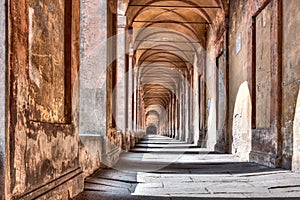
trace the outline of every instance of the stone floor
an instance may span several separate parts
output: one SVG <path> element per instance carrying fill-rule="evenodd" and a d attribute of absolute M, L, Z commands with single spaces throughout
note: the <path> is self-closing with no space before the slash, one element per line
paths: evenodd
<path fill-rule="evenodd" d="M 122 154 L 119 162 L 111 169 L 101 170 L 85 181 L 85 191 L 76 198 L 76 200 L 85 199 L 93 200 L 98 199 L 166 199 L 239 199 L 243 198 L 262 199 L 300 199 L 300 175 L 292 172 L 279 169 L 272 169 L 252 163 L 240 162 L 238 158 L 228 154 L 219 154 L 168 138 L 161 136 L 148 136 L 141 141 L 131 152 Z"/>

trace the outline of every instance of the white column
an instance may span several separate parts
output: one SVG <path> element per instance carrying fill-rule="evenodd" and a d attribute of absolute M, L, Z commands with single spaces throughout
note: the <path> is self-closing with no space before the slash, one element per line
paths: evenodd
<path fill-rule="evenodd" d="M 107 62 L 107 43 L 106 39 L 107 35 L 107 9 L 106 1 L 100 0 L 94 1 L 96 2 L 85 1 L 81 3 L 81 14 L 82 18 L 80 26 L 81 32 L 81 49 L 79 81 L 80 86 L 79 119 L 80 123 L 79 128 L 80 135 L 106 135 L 106 104 L 107 106 L 106 97 L 106 84 Z M 94 11 L 89 13 L 89 9 Z M 95 19 L 99 23 L 94 23 Z"/>
<path fill-rule="evenodd" d="M 184 103 L 185 115 L 185 141 L 188 142 L 189 140 L 189 133 L 190 135 L 189 128 L 189 119 L 190 121 L 189 116 L 190 112 L 189 111 L 189 88 L 188 73 L 186 75 L 186 79 L 184 85 L 184 99 L 185 105 Z"/>
<path fill-rule="evenodd" d="M 180 107 L 181 113 L 180 117 L 181 117 L 180 122 L 181 126 L 180 124 L 181 129 L 180 127 L 181 133 L 180 138 L 183 142 L 185 139 L 185 109 L 184 94 L 184 82 L 182 82 L 180 92 Z"/>
<path fill-rule="evenodd" d="M 129 132 L 132 132 L 133 130 L 133 122 L 132 118 L 133 114 L 132 109 L 133 111 L 132 105 L 134 93 L 133 84 L 133 76 L 132 55 L 130 55 L 129 58 L 129 63 L 128 80 L 128 112 L 128 128 Z"/>
<path fill-rule="evenodd" d="M 134 114 L 133 126 L 134 132 L 137 133 L 137 102 L 138 104 L 137 97 L 138 93 L 137 82 L 137 70 L 135 69 L 133 73 L 134 73 L 133 77 L 134 81 L 133 80 L 134 88 L 133 86 L 134 92 L 134 109 L 133 109 L 134 111 L 133 116 Z"/>
<path fill-rule="evenodd" d="M 126 17 L 124 16 L 119 15 L 118 18 L 118 32 L 116 37 L 117 37 L 117 68 L 117 83 L 116 88 L 113 89 L 113 92 L 117 92 L 116 99 L 117 105 L 116 116 L 115 117 L 118 130 L 123 132 L 124 135 L 126 131 L 125 129 L 126 125 L 125 124 L 125 105 L 126 101 L 125 92 L 126 81 L 125 74 L 125 41 L 126 37 L 125 30 Z"/>
<path fill-rule="evenodd" d="M 200 119 L 199 114 L 200 116 L 199 109 L 199 95 L 200 95 L 198 91 L 199 91 L 199 75 L 197 65 L 197 61 L 195 61 L 194 68 L 194 78 L 193 83 L 194 81 L 193 95 L 194 99 L 193 97 L 193 112 L 194 118 L 193 116 L 194 124 L 193 122 L 194 136 L 194 144 L 198 144 L 199 138 L 199 121 Z"/>

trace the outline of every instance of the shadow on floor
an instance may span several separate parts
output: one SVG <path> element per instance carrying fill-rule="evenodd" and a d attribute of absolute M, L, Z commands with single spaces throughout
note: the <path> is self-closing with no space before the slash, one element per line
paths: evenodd
<path fill-rule="evenodd" d="M 207 150 L 200 150 L 196 153 L 184 154 L 184 149 L 180 151 L 174 150 L 179 154 L 173 153 L 152 151 L 165 143 L 173 145 L 173 147 L 180 148 L 180 144 L 169 139 L 165 138 L 156 138 L 152 136 L 151 140 L 149 139 L 143 140 L 144 143 L 131 152 L 122 154 L 119 161 L 112 169 L 103 169 L 85 180 L 85 188 L 84 192 L 74 199 L 77 200 L 94 200 L 99 199 L 110 200 L 114 199 L 119 200 L 128 199 L 139 200 L 143 199 L 150 200 L 175 200 L 198 199 L 216 199 L 220 200 L 243 199 L 245 198 L 235 198 L 236 183 L 242 193 L 238 197 L 243 196 L 243 192 L 255 193 L 257 188 L 250 184 L 248 179 L 259 180 L 257 181 L 265 180 L 265 177 L 273 174 L 276 176 L 287 172 L 286 170 L 267 168 L 269 167 L 247 162 L 239 162 L 233 155 L 218 154 L 211 152 L 207 153 Z M 286 199 L 288 198 L 251 198 L 254 199 Z M 285 189 L 280 185 L 276 185 L 273 189 Z M 264 196 L 264 187 L 260 192 L 258 197 Z M 265 185 L 266 191 L 273 188 Z M 182 145 L 185 149 L 188 144 L 184 143 Z M 214 191 L 220 191 L 221 187 L 221 192 L 214 193 Z M 234 191 L 231 193 L 226 192 L 230 190 Z M 299 199 L 291 197 L 287 199 Z M 191 196 L 201 196 L 196 198 Z M 251 195 L 246 197 L 250 199 Z"/>

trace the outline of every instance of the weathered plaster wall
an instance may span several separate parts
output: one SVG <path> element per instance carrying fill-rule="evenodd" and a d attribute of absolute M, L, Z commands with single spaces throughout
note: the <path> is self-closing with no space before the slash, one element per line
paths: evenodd
<path fill-rule="evenodd" d="M 253 107 L 255 115 L 252 117 L 256 123 L 252 127 L 252 149 L 250 160 L 256 162 L 271 166 L 280 166 L 286 168 L 290 168 L 291 164 L 293 136 L 293 123 L 295 112 L 296 102 L 299 86 L 299 38 L 297 33 L 299 32 L 299 15 L 297 11 L 299 9 L 299 5 L 297 1 L 282 1 L 283 8 L 279 5 L 281 1 L 251 0 L 247 1 L 231 1 L 230 18 L 230 35 L 229 39 L 230 59 L 229 67 L 230 76 L 229 81 L 230 83 L 229 116 L 233 117 L 233 107 L 235 100 L 237 89 L 243 81 L 248 81 L 251 97 L 256 91 L 255 104 Z M 237 52 L 237 43 L 239 34 L 241 34 L 241 51 Z M 283 9 L 283 15 L 282 23 L 283 27 L 283 36 L 281 39 L 281 19 L 280 10 Z M 281 41 L 283 53 L 282 68 L 281 74 Z M 232 127 L 233 118 L 229 119 L 229 128 Z M 253 69 L 257 74 L 253 83 Z M 256 16 L 255 24 L 251 24 L 254 16 Z M 283 94 L 281 103 L 281 86 Z M 255 32 L 257 37 L 252 37 Z M 282 107 L 282 116 L 280 115 Z M 282 126 L 281 130 L 277 129 Z M 257 49 L 253 49 L 254 45 Z M 252 56 L 256 54 L 256 58 Z"/>
<path fill-rule="evenodd" d="M 228 84 L 226 79 L 227 75 L 227 69 L 226 71 L 227 65 L 226 66 L 227 61 L 226 56 L 229 53 L 227 52 L 225 46 L 224 49 L 219 51 L 223 52 L 221 54 L 217 56 L 216 61 L 216 93 L 217 91 L 216 98 L 216 121 L 217 135 L 216 139 L 217 141 L 216 150 L 220 152 L 225 152 L 228 150 L 227 143 L 227 129 L 226 131 L 227 126 L 226 122 L 227 118 L 225 117 L 227 117 L 226 112 L 227 114 L 227 84 Z"/>
<path fill-rule="evenodd" d="M 205 66 L 206 58 L 206 50 L 203 48 L 201 48 L 198 57 L 199 68 L 198 68 L 200 76 L 200 94 L 199 92 L 200 98 L 200 116 L 199 135 L 199 139 L 198 144 L 203 147 L 205 146 L 205 136 L 207 128 L 206 123 L 206 99 L 205 94 L 206 96 L 206 83 L 205 78 L 206 64 Z"/>
<path fill-rule="evenodd" d="M 271 53 L 271 14 L 272 10 L 271 4 L 269 4 L 256 18 L 255 24 L 256 28 L 256 128 L 270 128 L 270 117 L 271 79 L 271 64 L 270 60 L 271 56 L 270 51 Z"/>
<path fill-rule="evenodd" d="M 226 13 L 223 11 L 218 13 L 218 14 L 214 20 L 214 26 L 209 27 L 207 33 L 205 66 L 204 75 L 206 77 L 205 84 L 205 93 L 205 114 L 206 116 L 205 123 L 207 127 L 207 146 L 209 149 L 221 152 L 227 152 L 227 136 L 226 123 L 227 97 L 227 92 L 226 88 L 228 84 L 226 80 L 227 72 L 226 68 L 227 66 L 227 57 L 228 53 L 226 48 L 227 42 L 226 36 L 227 32 L 227 27 L 225 17 Z"/>
<path fill-rule="evenodd" d="M 300 79 L 300 33 L 300 15 L 299 11 L 300 7 L 299 1 L 295 0 L 291 0 L 289 1 L 283 1 L 283 60 L 282 87 L 283 91 L 282 110 L 282 121 L 283 155 L 283 163 L 286 168 L 290 168 L 291 163 L 291 159 L 293 151 L 293 138 L 297 137 L 298 132 L 293 131 L 293 125 L 297 126 L 296 121 L 294 121 L 298 91 L 299 91 Z M 300 143 L 294 143 L 294 145 L 297 145 L 296 149 L 300 147 Z M 295 152 L 297 156 L 299 156 L 299 152 Z"/>
<path fill-rule="evenodd" d="M 105 163 L 102 166 L 101 164 L 104 151 L 105 143 L 104 137 L 103 136 L 95 135 L 81 135 L 80 138 L 80 163 L 82 168 L 84 172 L 84 176 L 86 177 L 92 174 L 103 166 L 104 167 Z"/>
<path fill-rule="evenodd" d="M 231 1 L 230 10 L 229 33 L 229 93 L 230 91 L 229 98 L 229 114 L 228 129 L 229 133 L 233 133 L 234 111 L 235 106 L 236 102 L 237 94 L 241 84 L 247 80 L 247 69 L 248 65 L 247 50 L 249 48 L 248 43 L 249 22 L 247 10 L 247 1 Z M 233 141 L 233 135 L 228 139 L 230 139 L 230 145 Z"/>
<path fill-rule="evenodd" d="M 5 120 L 6 122 L 5 116 L 6 116 L 5 112 L 5 108 L 6 80 L 6 74 L 5 76 L 6 68 L 6 51 L 7 53 L 6 44 L 6 13 L 5 15 L 6 7 L 6 2 L 5 0 L 1 0 L 0 3 L 0 181 L 0 200 L 5 199 L 4 195 L 5 191 L 5 154 L 6 156 L 5 149 Z"/>
<path fill-rule="evenodd" d="M 280 58 L 278 55 L 280 45 L 279 40 L 280 31 L 278 7 L 278 1 L 266 1 L 250 0 L 248 1 L 232 1 L 230 9 L 230 21 L 229 25 L 230 29 L 229 42 L 230 55 L 229 59 L 229 89 L 230 93 L 229 100 L 229 133 L 232 126 L 234 113 L 233 112 L 237 92 L 242 82 L 247 81 L 249 88 L 251 97 L 254 101 L 252 112 L 256 115 L 252 115 L 253 119 L 257 118 L 256 123 L 252 127 L 252 149 L 250 157 L 250 161 L 256 162 L 274 167 L 280 165 L 280 135 L 277 130 L 280 112 L 279 106 L 280 102 L 280 90 L 278 90 L 278 85 L 280 81 Z M 256 96 L 253 95 L 256 91 Z"/>
<path fill-rule="evenodd" d="M 65 11 L 64 0 L 60 0 L 55 2 L 45 1 L 35 1 L 29 0 L 29 68 L 30 86 L 29 91 L 30 115 L 30 119 L 34 121 L 39 121 L 51 123 L 62 123 L 66 122 L 65 115 L 65 57 L 64 36 L 68 25 L 65 24 Z"/>
<path fill-rule="evenodd" d="M 79 1 L 74 1 L 70 4 L 61 2 L 50 6 L 49 2 L 41 1 L 31 5 L 31 1 L 11 1 L 10 10 L 10 52 L 11 50 L 9 71 L 10 75 L 9 118 L 9 131 L 7 135 L 9 143 L 7 172 L 8 178 L 8 194 L 7 199 L 32 198 L 67 199 L 76 195 L 83 190 L 83 178 L 79 163 L 79 144 L 77 115 L 76 94 L 73 98 L 73 110 L 70 123 L 64 123 L 60 119 L 67 118 L 68 114 L 62 114 L 63 118 L 56 111 L 69 112 L 62 107 L 69 104 L 52 96 L 48 96 L 49 91 L 44 88 L 37 91 L 40 96 L 31 96 L 32 80 L 49 81 L 52 85 L 59 84 L 65 86 L 62 90 L 76 93 L 76 79 L 78 71 L 79 49 L 78 45 Z M 63 68 L 68 69 L 68 76 L 63 77 L 55 71 Z M 43 109 L 32 108 L 32 102 L 43 104 Z M 34 66 L 40 70 L 33 76 L 29 69 Z M 49 40 L 51 34 L 59 34 L 58 40 Z M 62 46 L 64 42 L 64 55 L 60 53 Z M 63 25 L 63 33 L 55 33 L 56 29 L 61 31 Z M 40 55 L 38 59 L 34 59 L 34 55 Z M 66 11 L 66 15 L 62 14 L 61 10 Z M 64 81 L 73 85 L 62 84 Z M 40 114 L 34 115 L 37 110 Z M 60 55 L 64 57 L 57 60 Z M 50 74 L 52 79 L 48 80 Z"/>
<path fill-rule="evenodd" d="M 217 126 L 217 130 L 223 130 L 226 124 L 226 103 L 227 105 L 226 98 L 227 94 L 226 93 L 226 52 L 223 52 L 217 60 L 217 67 L 216 71 L 217 79 L 217 90 L 218 96 L 217 94 L 217 99 L 218 105 L 217 103 L 218 108 L 217 121 L 218 121 Z"/>

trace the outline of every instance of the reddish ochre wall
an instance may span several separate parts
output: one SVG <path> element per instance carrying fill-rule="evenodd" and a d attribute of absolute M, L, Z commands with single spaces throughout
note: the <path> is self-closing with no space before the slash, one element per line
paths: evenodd
<path fill-rule="evenodd" d="M 233 138 L 232 133 L 234 132 L 233 128 L 234 114 L 234 110 L 236 102 L 237 95 L 240 87 L 243 82 L 247 81 L 247 72 L 248 62 L 247 49 L 249 49 L 249 45 L 247 41 L 249 32 L 249 22 L 251 25 L 251 17 L 249 20 L 249 14 L 247 11 L 248 1 L 232 1 L 230 6 L 229 27 L 229 81 L 228 79 L 229 85 L 229 118 L 227 122 L 228 124 L 228 131 L 230 134 L 229 141 L 230 147 L 234 139 Z M 241 45 L 238 52 L 237 49 L 239 40 Z M 231 152 L 235 153 L 235 150 L 231 150 Z"/>
<path fill-rule="evenodd" d="M 77 195 L 83 188 L 83 182 L 82 171 L 79 165 L 79 143 L 77 117 L 77 104 L 71 105 L 68 92 L 74 92 L 73 99 L 76 103 L 76 91 L 75 82 L 79 65 L 79 1 L 73 1 L 65 4 L 63 0 L 53 4 L 47 1 L 41 1 L 35 2 L 27 1 L 11 1 L 10 8 L 10 31 L 9 84 L 10 97 L 9 102 L 10 107 L 8 127 L 10 131 L 7 135 L 9 143 L 9 162 L 7 168 L 7 182 L 8 194 L 7 199 L 14 198 L 40 198 L 57 197 L 63 199 Z"/>
<path fill-rule="evenodd" d="M 293 132 L 293 128 L 297 95 L 298 95 L 300 70 L 299 63 L 299 45 L 294 45 L 299 43 L 299 35 L 298 16 L 299 4 L 297 0 L 288 1 L 272 0 L 252 0 L 248 1 L 231 1 L 230 9 L 229 36 L 229 47 L 230 51 L 229 62 L 229 122 L 229 131 L 231 133 L 233 110 L 238 89 L 242 82 L 247 81 L 249 85 L 250 93 L 252 100 L 252 126 L 251 153 L 250 160 L 256 162 L 271 166 L 275 166 L 290 169 L 293 150 Z M 241 34 L 242 49 L 237 54 L 236 49 L 239 34 Z"/>
<path fill-rule="evenodd" d="M 255 51 L 256 57 L 256 67 L 255 71 L 256 75 L 255 79 L 256 81 L 256 99 L 255 97 L 256 105 L 256 128 L 270 128 L 270 115 L 271 81 L 271 64 L 270 60 L 271 54 L 271 15 L 272 9 L 271 4 L 267 4 L 269 5 L 257 16 L 255 21 L 256 35 L 256 53 Z"/>
<path fill-rule="evenodd" d="M 300 44 L 300 37 L 299 33 L 300 29 L 300 16 L 299 12 L 300 6 L 299 1 L 295 0 L 289 1 L 283 1 L 283 62 L 282 85 L 283 92 L 282 109 L 282 119 L 283 159 L 283 163 L 285 167 L 290 168 L 293 151 L 293 141 L 295 137 L 300 132 L 296 132 L 293 129 L 293 125 L 297 126 L 295 119 L 296 104 L 299 90 L 300 81 Z M 294 145 L 299 146 L 299 143 L 294 143 Z"/>
<path fill-rule="evenodd" d="M 65 9 L 64 1 L 60 0 L 55 2 L 43 2 L 45 3 L 30 0 L 29 3 L 29 55 L 29 86 L 30 120 L 51 123 L 66 123 L 65 114 L 65 104 L 66 92 L 70 92 L 65 90 L 65 77 L 68 72 L 64 69 L 68 65 L 66 58 L 68 54 L 65 55 L 65 44 L 68 45 L 64 33 L 72 26 L 65 25 L 66 17 L 67 17 Z M 54 9 L 51 12 L 50 9 Z M 59 16 L 58 13 L 62 13 Z"/>
<path fill-rule="evenodd" d="M 6 8 L 5 7 L 5 2 L 6 1 L 2 0 L 0 2 L 0 55 L 0 181 L 0 199 L 4 199 L 5 187 L 5 158 L 6 154 L 5 149 L 6 144 L 5 137 L 5 119 L 6 113 L 5 115 L 6 107 L 5 101 L 6 89 L 5 75 L 6 71 L 6 51 L 7 53 L 6 44 L 6 22 L 7 18 L 5 12 Z"/>

